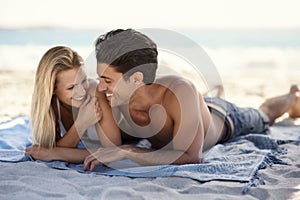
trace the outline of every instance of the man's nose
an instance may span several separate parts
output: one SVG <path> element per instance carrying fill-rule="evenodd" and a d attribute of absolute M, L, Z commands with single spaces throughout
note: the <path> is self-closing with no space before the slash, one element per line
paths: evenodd
<path fill-rule="evenodd" d="M 108 84 L 106 83 L 104 82 L 106 81 L 100 80 L 97 87 L 98 91 L 101 92 L 106 91 L 108 87 Z"/>

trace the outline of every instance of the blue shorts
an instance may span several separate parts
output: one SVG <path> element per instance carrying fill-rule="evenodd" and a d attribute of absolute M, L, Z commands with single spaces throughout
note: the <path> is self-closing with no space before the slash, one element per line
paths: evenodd
<path fill-rule="evenodd" d="M 236 105 L 222 99 L 218 98 L 204 97 L 204 99 L 207 104 L 210 111 L 214 113 L 223 118 L 225 124 L 227 128 L 227 131 L 224 137 L 220 142 L 221 143 L 225 142 L 230 139 L 234 137 L 251 133 L 255 133 L 266 134 L 269 132 L 269 120 L 268 116 L 259 110 L 252 108 L 241 108 L 236 106 Z"/>

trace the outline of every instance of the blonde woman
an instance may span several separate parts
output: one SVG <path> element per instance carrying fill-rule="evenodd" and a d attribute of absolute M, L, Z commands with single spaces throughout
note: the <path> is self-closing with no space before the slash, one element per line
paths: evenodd
<path fill-rule="evenodd" d="M 115 123 L 112 114 L 109 104 L 104 94 L 100 93 L 96 90 L 97 82 L 88 79 L 82 67 L 83 63 L 83 59 L 74 51 L 68 47 L 61 46 L 57 46 L 48 50 L 41 59 L 36 72 L 33 96 L 32 97 L 31 118 L 33 146 L 26 148 L 25 155 L 30 155 L 35 159 L 47 161 L 55 160 L 59 160 L 78 163 L 83 162 L 86 156 L 97 149 L 76 148 L 85 133 L 90 139 L 99 139 L 103 147 L 107 147 L 121 144 L 119 129 Z"/>

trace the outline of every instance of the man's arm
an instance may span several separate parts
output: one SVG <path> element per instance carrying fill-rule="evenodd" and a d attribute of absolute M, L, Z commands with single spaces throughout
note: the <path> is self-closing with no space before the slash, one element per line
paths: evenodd
<path fill-rule="evenodd" d="M 97 88 L 97 83 L 94 79 L 89 79 L 89 87 L 88 92 L 91 96 L 95 96 L 96 97 L 102 112 L 102 116 L 101 120 L 97 123 L 96 124 L 96 128 L 100 142 L 103 147 L 108 147 L 116 145 L 118 146 L 122 144 L 120 130 L 113 115 L 112 110 L 112 109 L 109 104 L 104 93 L 98 91 Z"/>
<path fill-rule="evenodd" d="M 199 94 L 195 87 L 188 81 L 180 79 L 173 82 L 169 89 L 171 90 L 165 94 L 163 105 L 167 114 L 173 120 L 173 131 L 172 150 L 167 150 L 163 149 L 152 151 L 135 147 L 125 147 L 124 150 L 125 157 L 141 164 L 151 165 L 172 164 L 180 164 L 199 163 L 200 161 L 204 139 L 204 127 L 200 112 L 200 107 L 202 102 L 199 102 Z"/>
<path fill-rule="evenodd" d="M 112 113 L 112 110 L 106 98 L 104 93 L 98 93 L 96 96 L 100 105 L 102 112 L 103 113 L 102 118 L 96 126 L 100 142 L 103 147 L 118 146 L 120 146 L 122 143 L 121 137 L 121 133 L 116 121 Z"/>
<path fill-rule="evenodd" d="M 173 119 L 174 126 L 173 133 L 173 149 L 177 151 L 181 151 L 185 153 L 178 159 L 173 163 L 178 164 L 183 164 L 199 162 L 202 154 L 204 139 L 205 132 L 204 125 L 204 121 L 200 112 L 200 107 L 205 106 L 202 97 L 199 100 L 199 94 L 197 90 L 192 83 L 186 80 L 181 79 L 178 80 L 170 87 L 176 97 L 172 97 L 166 98 L 166 106 L 170 114 Z"/>
<path fill-rule="evenodd" d="M 200 161 L 198 158 L 193 161 L 191 160 L 189 155 L 182 151 L 170 150 L 157 150 L 155 151 L 143 148 L 133 146 L 129 145 L 123 145 L 118 147 L 100 148 L 95 152 L 87 157 L 84 162 L 84 170 L 88 170 L 93 171 L 94 167 L 101 162 L 102 163 L 108 165 L 108 163 L 120 160 L 127 158 L 133 161 L 142 165 L 157 165 L 180 164 L 184 164 L 199 163 Z"/>
<path fill-rule="evenodd" d="M 158 165 L 179 164 L 191 164 L 200 163 L 201 161 L 198 156 L 195 158 L 191 158 L 191 156 L 186 152 L 178 150 L 155 150 L 155 151 L 137 147 L 124 147 L 123 150 L 124 157 L 125 157 L 143 165 Z"/>
<path fill-rule="evenodd" d="M 173 122 L 173 132 L 172 149 L 167 150 L 163 148 L 159 150 L 152 151 L 135 147 L 125 147 L 124 150 L 125 157 L 141 164 L 148 165 L 177 164 L 199 163 L 201 155 L 204 139 L 204 129 L 200 111 L 201 102 L 199 102 L 199 94 L 195 87 L 189 81 L 182 79 L 177 79 L 169 86 L 169 90 L 165 95 L 163 101 L 163 106 L 167 114 Z M 154 114 L 154 119 L 155 121 L 155 112 Z"/>

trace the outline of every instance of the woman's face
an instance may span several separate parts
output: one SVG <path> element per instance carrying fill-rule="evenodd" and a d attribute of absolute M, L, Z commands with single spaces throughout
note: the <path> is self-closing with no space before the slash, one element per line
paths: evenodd
<path fill-rule="evenodd" d="M 59 72 L 56 78 L 56 88 L 54 92 L 59 99 L 61 101 L 66 104 L 77 108 L 81 106 L 84 101 L 85 101 L 87 96 L 87 92 L 89 85 L 86 74 L 85 73 L 81 67 L 77 67 Z"/>

